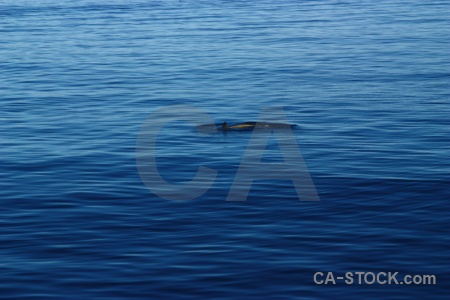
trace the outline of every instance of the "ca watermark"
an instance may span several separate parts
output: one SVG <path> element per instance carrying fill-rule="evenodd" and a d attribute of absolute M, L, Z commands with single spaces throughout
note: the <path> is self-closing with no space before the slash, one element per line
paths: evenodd
<path fill-rule="evenodd" d="M 292 181 L 300 201 L 320 201 L 316 189 L 303 158 L 294 133 L 290 127 L 279 127 L 267 128 L 256 123 L 249 141 L 226 199 L 228 201 L 245 201 L 255 180 L 266 179 L 288 180 Z M 157 138 L 162 128 L 171 122 L 182 121 L 194 128 L 205 124 L 215 124 L 210 116 L 200 109 L 185 105 L 172 105 L 157 108 L 147 119 L 142 126 L 137 139 L 136 150 L 136 164 L 140 177 L 150 191 L 160 197 L 169 200 L 191 200 L 199 197 L 206 193 L 213 185 L 220 171 L 200 165 L 195 176 L 190 181 L 177 184 L 169 183 L 160 176 L 157 165 Z M 262 157 L 272 135 L 276 139 L 284 161 L 281 163 L 263 162 Z M 265 107 L 260 110 L 259 122 L 270 120 L 276 120 L 287 124 L 286 116 L 282 107 Z M 209 126 L 210 133 L 218 131 L 216 126 Z"/>
<path fill-rule="evenodd" d="M 314 283 L 318 285 L 335 285 L 338 283 L 344 283 L 348 285 L 356 284 L 360 285 L 365 284 L 372 285 L 370 284 L 391 285 L 435 285 L 437 280 L 436 275 L 409 275 L 399 276 L 398 272 L 347 272 L 342 276 L 338 276 L 332 272 L 316 272 L 313 277 Z"/>

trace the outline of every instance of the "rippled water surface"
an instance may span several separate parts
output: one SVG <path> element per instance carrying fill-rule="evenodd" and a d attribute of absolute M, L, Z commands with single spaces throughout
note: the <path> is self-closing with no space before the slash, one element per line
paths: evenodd
<path fill-rule="evenodd" d="M 449 292 L 450 106 L 449 2 L 445 1 L 297 1 L 291 0 L 269 1 L 126 1 L 122 0 L 44 1 L 7 0 L 0 3 L 0 299 L 246 299 L 257 298 L 292 299 L 386 298 L 397 299 L 445 299 Z M 343 276 L 347 272 L 398 272 L 400 282 L 405 274 L 436 274 L 436 285 L 345 284 L 344 280 L 317 286 L 312 278 L 317 271 Z M 291 132 L 251 131 L 208 133 L 197 132 L 195 124 L 258 121 L 286 121 L 297 125 Z M 321 201 L 301 201 L 291 178 L 301 172 L 304 183 L 309 175 Z M 235 181 L 244 156 L 256 164 L 254 148 L 264 149 L 265 168 L 246 171 Z M 225 201 L 233 185 L 243 194 L 242 183 L 255 177 L 245 201 Z M 148 157 L 154 157 L 161 181 L 146 180 Z M 268 163 L 282 164 L 286 153 L 301 154 L 278 170 Z M 203 166 L 212 172 L 197 182 L 190 183 Z M 152 138 L 156 138 L 152 153 L 138 146 Z M 160 192 L 174 193 L 185 201 L 167 200 Z M 192 187 L 206 191 L 194 198 Z"/>

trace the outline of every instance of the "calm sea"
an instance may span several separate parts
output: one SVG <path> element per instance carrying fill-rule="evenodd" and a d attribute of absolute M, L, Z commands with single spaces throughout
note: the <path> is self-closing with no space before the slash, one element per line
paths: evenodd
<path fill-rule="evenodd" d="M 359 299 L 446 299 L 450 291 L 450 203 L 450 33 L 449 2 L 444 0 L 318 1 L 273 0 L 269 1 L 119 0 L 46 1 L 2 0 L 0 4 L 0 299 Z M 265 116 L 298 125 L 288 136 L 299 149 L 305 164 L 285 164 L 285 173 L 267 168 L 244 174 L 255 179 L 245 201 L 225 201 L 242 162 L 253 132 L 198 133 L 190 120 L 208 123 L 266 121 Z M 173 185 L 182 200 L 169 200 L 157 195 L 162 190 L 172 192 L 167 186 L 142 180 L 136 162 L 136 148 L 144 123 L 158 129 L 155 161 L 163 183 Z M 398 282 L 406 275 L 436 275 L 436 285 L 359 283 L 355 273 L 353 285 L 337 279 L 335 284 L 315 284 L 315 272 L 345 276 L 345 272 L 398 272 Z M 264 163 L 283 163 L 281 138 L 270 130 L 253 134 L 264 141 Z M 300 171 L 309 175 L 321 201 L 300 201 L 289 175 Z M 193 198 L 189 183 L 196 176 L 200 166 L 215 171 L 216 177 L 204 194 Z M 258 179 L 269 174 L 287 178 Z M 279 112 L 260 117 L 262 110 Z"/>

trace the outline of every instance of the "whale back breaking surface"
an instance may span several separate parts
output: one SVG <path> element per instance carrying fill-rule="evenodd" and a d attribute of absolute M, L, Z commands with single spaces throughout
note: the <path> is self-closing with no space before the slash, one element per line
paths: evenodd
<path fill-rule="evenodd" d="M 210 133 L 214 132 L 241 131 L 251 131 L 255 129 L 289 129 L 294 127 L 298 125 L 292 124 L 281 123 L 261 122 L 246 122 L 233 124 L 229 124 L 226 122 L 219 124 L 207 124 L 196 126 L 196 127 L 199 132 L 210 132 Z"/>

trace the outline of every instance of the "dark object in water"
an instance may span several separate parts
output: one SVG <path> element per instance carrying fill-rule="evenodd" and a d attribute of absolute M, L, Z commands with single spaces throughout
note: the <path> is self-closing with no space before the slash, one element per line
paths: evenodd
<path fill-rule="evenodd" d="M 276 128 L 291 128 L 296 125 L 280 123 L 258 122 L 246 122 L 233 125 L 228 125 L 225 121 L 220 128 L 222 131 L 235 130 L 252 130 L 255 128 L 267 129 Z"/>
<path fill-rule="evenodd" d="M 197 126 L 198 130 L 203 132 L 228 131 L 250 131 L 255 129 L 263 129 L 284 128 L 286 129 L 295 127 L 297 125 L 291 124 L 280 123 L 260 122 L 247 122 L 229 125 L 225 121 L 222 125 L 218 124 L 208 124 Z"/>

